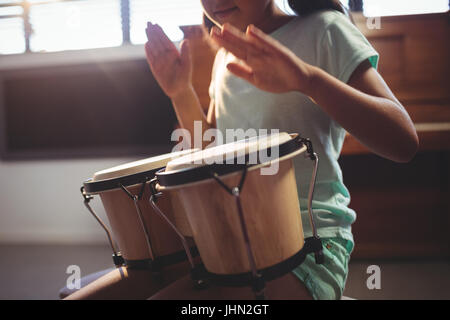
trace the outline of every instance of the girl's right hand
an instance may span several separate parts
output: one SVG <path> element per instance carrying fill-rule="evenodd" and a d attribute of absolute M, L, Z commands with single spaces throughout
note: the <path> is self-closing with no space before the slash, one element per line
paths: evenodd
<path fill-rule="evenodd" d="M 145 45 L 145 49 L 148 63 L 155 78 L 164 92 L 169 98 L 174 99 L 181 94 L 192 87 L 192 65 L 190 51 L 188 42 L 185 40 L 182 42 L 180 52 L 167 36 L 159 25 L 148 22 L 146 30 L 148 41 Z"/>

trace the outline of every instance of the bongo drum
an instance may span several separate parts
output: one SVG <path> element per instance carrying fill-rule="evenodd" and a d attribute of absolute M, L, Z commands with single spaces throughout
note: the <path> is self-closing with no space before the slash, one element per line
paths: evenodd
<path fill-rule="evenodd" d="M 252 138 L 199 151 L 170 161 L 165 168 L 156 173 L 156 188 L 166 194 L 177 191 L 185 209 L 199 253 L 204 264 L 205 277 L 222 285 L 237 286 L 252 285 L 258 299 L 263 297 L 264 283 L 284 275 L 303 262 L 306 254 L 315 252 L 317 264 L 322 260 L 322 246 L 316 232 L 310 206 L 311 204 L 318 162 L 318 157 L 313 151 L 310 141 L 299 136 L 282 133 Z M 309 213 L 314 236 L 308 239 L 304 239 L 294 168 L 292 159 L 301 154 L 309 156 L 314 163 L 309 200 Z"/>
<path fill-rule="evenodd" d="M 175 202 L 177 194 L 173 192 L 160 200 L 158 204 L 167 214 L 163 217 L 156 213 L 149 202 L 150 193 L 149 182 L 154 176 L 156 171 L 164 167 L 171 159 L 185 155 L 195 150 L 186 150 L 184 151 L 165 154 L 121 165 L 94 173 L 92 178 L 84 182 L 82 189 L 82 193 L 85 199 L 85 205 L 106 231 L 111 246 L 113 250 L 113 258 L 116 266 L 125 265 L 132 268 L 149 269 L 156 271 L 165 266 L 186 260 L 186 254 L 191 252 L 187 248 L 193 246 L 193 241 L 185 238 L 181 235 L 192 235 L 182 204 L 177 200 L 176 211 L 171 204 Z M 91 208 L 88 203 L 94 195 L 98 195 L 103 205 L 112 230 L 112 234 Z M 115 246 L 111 236 L 113 235 L 117 242 L 119 251 Z"/>

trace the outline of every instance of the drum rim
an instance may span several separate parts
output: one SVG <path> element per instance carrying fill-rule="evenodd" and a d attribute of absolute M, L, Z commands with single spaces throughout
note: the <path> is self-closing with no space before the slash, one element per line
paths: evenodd
<path fill-rule="evenodd" d="M 279 145 L 279 153 L 278 158 L 264 163 L 259 163 L 259 157 L 257 157 L 258 163 L 249 165 L 233 163 L 234 164 L 208 164 L 196 167 L 187 168 L 166 172 L 163 167 L 155 173 L 159 186 L 164 189 L 169 188 L 173 188 L 184 185 L 201 182 L 212 178 L 211 173 L 212 171 L 220 176 L 223 176 L 242 171 L 246 168 L 249 170 L 269 164 L 274 161 L 278 161 L 287 156 L 295 153 L 303 148 L 306 150 L 305 144 L 302 142 L 299 134 L 290 134 L 293 138 Z M 245 154 L 246 159 L 255 153 Z M 267 148 L 257 151 L 257 152 L 270 150 Z M 236 160 L 237 156 L 233 159 Z"/>
<path fill-rule="evenodd" d="M 114 178 L 95 181 L 91 178 L 87 180 L 83 183 L 85 190 L 87 194 L 93 194 L 100 193 L 117 189 L 121 189 L 121 186 L 125 186 L 125 187 L 134 185 L 144 183 L 149 181 L 155 177 L 155 173 L 164 168 L 164 166 L 141 172 L 123 176 Z"/>

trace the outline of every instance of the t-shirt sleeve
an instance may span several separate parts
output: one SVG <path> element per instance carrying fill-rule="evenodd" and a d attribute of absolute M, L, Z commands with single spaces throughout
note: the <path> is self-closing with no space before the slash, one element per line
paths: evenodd
<path fill-rule="evenodd" d="M 355 70 L 364 60 L 369 60 L 372 66 L 377 70 L 379 55 L 365 37 L 349 19 L 345 15 L 336 12 L 328 22 L 318 44 L 318 66 L 343 82 L 347 83 Z"/>

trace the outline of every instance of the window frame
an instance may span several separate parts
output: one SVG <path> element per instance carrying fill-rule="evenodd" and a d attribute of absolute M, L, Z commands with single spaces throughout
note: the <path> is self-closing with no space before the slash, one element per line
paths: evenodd
<path fill-rule="evenodd" d="M 55 1 L 43 0 L 35 3 L 31 3 L 26 0 L 22 0 L 22 1 L 0 4 L 0 9 L 6 7 L 13 7 L 20 6 L 23 10 L 22 14 L 13 14 L 0 16 L 0 19 L 9 18 L 21 18 L 23 22 L 24 28 L 25 52 L 16 54 L 24 54 L 33 52 L 30 47 L 30 39 L 33 31 L 32 26 L 30 22 L 30 7 L 35 6 L 46 4 L 55 3 Z M 121 46 L 131 44 L 130 39 L 130 0 L 120 0 L 120 18 L 121 18 L 123 42 L 122 42 Z M 74 2 L 89 1 L 91 0 L 60 0 L 57 2 Z"/>
<path fill-rule="evenodd" d="M 25 51 L 20 53 L 4 54 L 0 53 L 0 57 L 8 56 L 10 55 L 17 56 L 29 54 L 29 53 L 36 54 L 37 52 L 32 51 L 30 47 L 30 39 L 33 32 L 33 27 L 30 21 L 30 7 L 58 2 L 67 3 L 71 2 L 92 1 L 90 0 L 38 0 L 35 2 L 30 2 L 27 0 L 14 0 L 17 2 L 4 3 L 0 3 L 0 9 L 6 7 L 14 7 L 18 6 L 22 7 L 22 14 L 16 14 L 0 15 L 0 19 L 13 18 L 21 18 L 23 23 L 24 29 Z M 141 44 L 135 44 L 131 42 L 131 17 L 130 2 L 133 0 L 118 0 L 120 3 L 120 13 L 122 36 L 122 44 L 118 47 L 139 46 Z M 365 1 L 363 0 L 349 0 L 345 2 L 351 12 L 362 12 Z M 95 48 L 85 48 L 79 50 L 92 50 Z M 60 52 L 73 51 L 71 50 L 61 50 Z M 46 51 L 44 54 L 48 54 Z"/>

